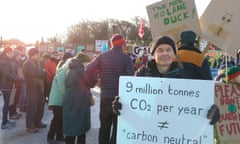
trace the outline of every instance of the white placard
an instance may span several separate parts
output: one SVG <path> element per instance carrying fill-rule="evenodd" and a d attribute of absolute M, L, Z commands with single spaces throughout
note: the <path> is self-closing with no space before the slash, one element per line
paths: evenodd
<path fill-rule="evenodd" d="M 102 52 L 104 46 L 107 46 L 108 48 L 108 40 L 98 40 L 94 41 L 96 42 L 96 49 L 94 50 L 101 52 Z"/>
<path fill-rule="evenodd" d="M 213 126 L 209 125 L 209 120 L 206 118 L 207 112 L 214 102 L 214 81 L 206 80 L 192 80 L 174 79 L 162 78 L 121 76 L 120 79 L 119 91 L 120 101 L 122 104 L 121 114 L 118 119 L 117 144 L 173 144 L 177 143 L 186 144 L 213 144 Z"/>

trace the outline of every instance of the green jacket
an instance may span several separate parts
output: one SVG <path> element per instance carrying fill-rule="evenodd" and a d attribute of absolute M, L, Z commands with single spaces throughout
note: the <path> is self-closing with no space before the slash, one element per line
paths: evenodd
<path fill-rule="evenodd" d="M 53 80 L 52 86 L 51 89 L 49 96 L 49 98 L 48 105 L 51 106 L 62 106 L 63 101 L 63 97 L 65 93 L 65 88 L 64 83 L 68 69 L 68 62 L 65 63 L 65 64 L 56 71 L 56 74 Z"/>

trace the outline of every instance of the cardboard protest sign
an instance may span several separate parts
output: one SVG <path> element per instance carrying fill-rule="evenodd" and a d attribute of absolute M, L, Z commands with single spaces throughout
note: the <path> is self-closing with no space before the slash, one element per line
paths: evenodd
<path fill-rule="evenodd" d="M 200 19 L 200 24 L 204 38 L 218 47 L 226 51 L 227 53 L 232 54 L 236 54 L 238 48 L 240 48 L 240 39 L 239 41 L 240 33 L 240 28 L 239 30 L 240 22 L 240 10 L 239 12 L 240 5 L 240 1 L 238 0 L 233 0 L 229 1 L 223 0 L 212 0 L 204 12 Z"/>
<path fill-rule="evenodd" d="M 149 5 L 146 7 L 150 23 L 151 31 L 153 39 L 155 39 L 161 35 L 166 35 L 171 36 L 177 41 L 179 40 L 179 36 L 182 31 L 186 30 L 190 30 L 194 31 L 197 35 L 201 35 L 201 33 L 198 16 L 194 0 L 162 0 L 162 1 Z"/>
<path fill-rule="evenodd" d="M 215 88 L 215 104 L 217 104 L 220 110 L 221 115 L 220 120 L 216 125 L 217 130 L 219 138 L 224 144 L 239 144 L 240 138 L 240 110 L 240 86 L 234 85 L 235 84 L 230 84 L 216 83 Z"/>
<path fill-rule="evenodd" d="M 119 91 L 120 101 L 122 105 L 121 115 L 118 118 L 117 141 L 118 144 L 150 144 L 154 143 L 159 144 L 182 143 L 201 144 L 213 144 L 213 126 L 209 124 L 209 120 L 207 118 L 207 112 L 214 102 L 214 81 L 196 80 L 171 79 L 167 78 L 138 77 L 124 76 L 120 76 Z M 183 83 L 188 83 L 188 85 L 183 85 Z"/>

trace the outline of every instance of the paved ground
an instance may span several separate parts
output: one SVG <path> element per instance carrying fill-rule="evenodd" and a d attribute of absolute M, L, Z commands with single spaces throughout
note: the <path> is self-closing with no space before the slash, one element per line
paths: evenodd
<path fill-rule="evenodd" d="M 52 112 L 48 110 L 46 105 L 43 121 L 44 122 L 48 124 L 48 127 L 44 129 L 40 129 L 39 133 L 34 134 L 30 134 L 26 132 L 25 123 L 25 113 L 22 113 L 22 117 L 18 120 L 16 120 L 17 125 L 18 126 L 12 129 L 8 129 L 4 130 L 0 129 L 0 144 L 47 144 L 46 138 L 48 130 L 49 130 L 49 125 L 52 118 Z M 91 130 L 88 132 L 86 137 L 87 139 L 87 144 L 97 144 L 99 122 L 98 118 L 99 108 L 99 89 L 95 88 L 96 89 L 92 89 L 92 92 L 95 97 L 96 102 L 94 106 L 91 107 L 91 117 L 92 123 L 91 121 L 92 126 Z M 4 98 L 0 97 L 0 124 L 2 120 L 2 111 L 3 99 Z M 62 143 L 58 142 L 60 143 L 58 144 L 64 144 Z"/>

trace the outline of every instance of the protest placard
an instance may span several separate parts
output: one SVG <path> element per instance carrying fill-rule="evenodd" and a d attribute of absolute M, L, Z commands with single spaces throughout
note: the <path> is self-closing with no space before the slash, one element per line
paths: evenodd
<path fill-rule="evenodd" d="M 240 29 L 238 28 L 240 24 L 240 11 L 239 13 L 240 1 L 238 0 L 233 0 L 229 1 L 223 0 L 212 0 L 204 12 L 200 19 L 200 24 L 202 31 L 202 36 L 208 41 L 212 43 L 218 47 L 226 51 L 226 52 L 235 56 L 235 55 L 237 51 L 239 47 L 240 49 L 240 43 L 239 39 L 240 35 Z"/>
<path fill-rule="evenodd" d="M 171 36 L 177 41 L 179 40 L 179 36 L 182 31 L 186 30 L 190 30 L 194 31 L 197 35 L 201 35 L 199 20 L 194 0 L 162 0 L 162 1 L 149 5 L 146 7 L 150 23 L 151 31 L 153 39 L 155 39 L 161 35 L 166 35 Z"/>
<path fill-rule="evenodd" d="M 233 84 L 216 83 L 215 88 L 215 102 L 218 106 L 220 110 L 221 114 L 220 121 L 216 124 L 219 140 L 225 144 L 239 144 L 240 138 L 240 90 L 240 86 Z"/>
<path fill-rule="evenodd" d="M 122 105 L 121 115 L 118 118 L 117 143 L 120 144 L 153 144 L 151 143 L 162 144 L 178 143 L 185 144 L 213 144 L 213 126 L 210 125 L 206 116 L 209 109 L 214 102 L 214 81 L 206 80 L 191 80 L 175 79 L 163 78 L 141 77 L 121 76 L 120 79 L 119 94 Z"/>
<path fill-rule="evenodd" d="M 98 40 L 94 41 L 96 42 L 96 48 L 95 46 L 96 49 L 94 50 L 101 52 L 106 52 L 108 49 L 108 40 Z"/>

